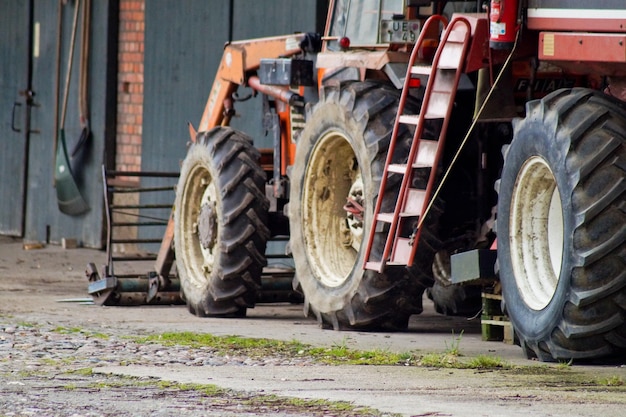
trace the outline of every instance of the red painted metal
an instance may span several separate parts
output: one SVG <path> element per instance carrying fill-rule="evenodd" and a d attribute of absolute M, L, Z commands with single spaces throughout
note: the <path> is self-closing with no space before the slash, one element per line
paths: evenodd
<path fill-rule="evenodd" d="M 626 33 L 626 8 L 622 7 L 614 9 L 608 9 L 600 7 L 584 6 L 581 4 L 578 9 L 571 6 L 554 8 L 544 7 L 529 7 L 527 10 L 527 16 L 526 25 L 528 29 L 539 31 L 572 31 L 606 33 Z"/>
<path fill-rule="evenodd" d="M 569 32 L 565 33 L 555 32 L 541 32 L 539 38 L 539 59 L 549 61 L 578 61 L 591 62 L 622 63 L 626 63 L 626 34 L 592 33 L 581 33 Z"/>
<path fill-rule="evenodd" d="M 416 218 L 423 219 L 436 178 L 436 168 L 441 156 L 445 137 L 454 101 L 454 97 L 463 68 L 471 34 L 471 26 L 467 19 L 456 16 L 444 32 L 434 57 L 429 71 L 423 66 L 415 66 L 422 45 L 431 25 L 445 23 L 445 18 L 435 15 L 427 20 L 409 60 L 405 83 L 399 103 L 398 112 L 394 125 L 387 156 L 366 248 L 364 268 L 382 271 L 388 262 L 392 264 L 412 265 L 415 255 L 420 232 L 419 226 L 411 238 L 398 238 L 403 219 Z M 412 75 L 430 73 L 419 115 L 406 115 L 404 111 L 410 88 L 410 80 Z M 405 166 L 393 164 L 392 158 L 395 148 L 400 124 L 416 124 L 412 145 Z M 389 174 L 403 173 L 402 183 L 393 213 L 380 213 Z M 442 125 L 436 147 L 426 145 L 420 153 L 420 143 L 424 131 L 425 121 L 429 118 L 443 119 Z M 389 232 L 383 252 L 380 260 L 371 260 L 371 252 L 378 222 L 390 223 Z M 413 170 L 422 165 L 424 161 L 432 161 L 430 178 L 425 190 L 410 189 Z"/>
<path fill-rule="evenodd" d="M 537 17 L 529 17 L 527 21 L 527 27 L 532 30 L 571 31 L 610 32 L 626 32 L 626 27 L 623 18 L 606 19 L 580 18 L 561 18 L 561 19 Z"/>

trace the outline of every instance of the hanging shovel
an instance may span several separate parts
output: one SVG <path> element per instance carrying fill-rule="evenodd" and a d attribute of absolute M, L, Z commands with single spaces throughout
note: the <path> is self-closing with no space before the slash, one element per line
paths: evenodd
<path fill-rule="evenodd" d="M 81 133 L 69 156 L 71 160 L 74 174 L 76 174 L 76 161 L 78 156 L 82 149 L 86 147 L 91 133 L 89 119 L 88 94 L 88 71 L 89 49 L 89 36 L 90 22 L 91 0 L 83 0 L 83 4 L 81 16 L 81 45 L 80 58 L 78 98 L 80 115 L 79 116 L 81 127 Z"/>
<path fill-rule="evenodd" d="M 79 4 L 79 0 L 76 0 L 73 21 L 67 70 L 64 89 L 61 120 L 56 148 L 55 179 L 58 206 L 61 212 L 70 215 L 79 215 L 89 210 L 89 206 L 82 196 L 73 176 L 68 156 L 64 129 L 69 89 L 71 78 L 73 56 L 76 33 Z M 62 9 L 58 11 L 61 13 Z"/>
<path fill-rule="evenodd" d="M 72 174 L 67 153 L 64 130 L 61 129 L 59 133 L 59 143 L 57 147 L 55 174 L 57 201 L 60 211 L 66 214 L 75 216 L 84 213 L 90 209 L 80 192 Z"/>

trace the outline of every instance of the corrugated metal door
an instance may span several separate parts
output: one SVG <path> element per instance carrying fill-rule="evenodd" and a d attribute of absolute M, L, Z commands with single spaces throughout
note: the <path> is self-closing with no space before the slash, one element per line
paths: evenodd
<path fill-rule="evenodd" d="M 88 247 L 102 247 L 103 217 L 102 213 L 103 199 L 101 172 L 105 143 L 114 138 L 115 128 L 110 116 L 115 114 L 115 77 L 107 63 L 115 61 L 115 38 L 110 38 L 109 33 L 116 33 L 114 20 L 109 19 L 110 14 L 117 16 L 116 1 L 91 0 L 90 49 L 88 56 L 88 89 L 91 135 L 72 161 L 80 191 L 90 207 L 89 212 L 76 216 L 66 215 L 59 210 L 54 179 L 56 140 L 58 132 L 59 108 L 66 74 L 74 11 L 77 4 L 84 5 L 86 0 L 65 2 L 48 0 L 32 0 L 26 1 L 0 0 L 0 167 L 0 233 L 24 237 L 27 242 L 58 243 L 64 238 L 73 238 Z M 78 90 L 81 30 L 79 25 L 76 40 L 65 127 L 69 150 L 73 149 L 82 131 L 78 108 Z M 61 35 L 61 53 L 57 54 L 60 31 Z M 57 21 L 62 8 L 61 31 Z"/>
<path fill-rule="evenodd" d="M 108 72 L 108 62 L 112 62 L 110 45 L 116 41 L 108 36 L 111 29 L 109 17 L 113 12 L 115 20 L 117 13 L 108 0 L 91 0 L 91 17 L 89 25 L 89 52 L 83 57 L 87 62 L 87 81 L 90 133 L 88 139 L 71 160 L 75 180 L 83 197 L 89 206 L 89 211 L 80 215 L 67 215 L 59 210 L 54 179 L 56 140 L 58 132 L 59 111 L 64 91 L 72 35 L 74 12 L 77 6 L 84 7 L 85 0 L 64 2 L 47 0 L 34 0 L 34 44 L 38 46 L 33 54 L 33 76 L 32 87 L 35 92 L 36 105 L 32 113 L 32 127 L 38 130 L 37 134 L 31 135 L 28 158 L 29 162 L 24 240 L 29 241 L 58 243 L 64 238 L 71 238 L 88 247 L 102 247 L 103 197 L 101 173 L 105 143 L 115 127 L 107 124 L 107 118 L 115 109 L 114 97 L 115 85 Z M 78 90 L 81 55 L 82 27 L 79 17 L 73 55 L 71 81 L 69 85 L 67 111 L 64 129 L 69 152 L 75 148 L 82 131 L 79 115 Z M 61 32 L 61 52 L 57 56 L 59 7 L 62 9 Z M 57 58 L 60 66 L 57 74 Z"/>
<path fill-rule="evenodd" d="M 23 232 L 24 190 L 26 170 L 26 155 L 29 136 L 27 122 L 28 103 L 26 91 L 29 87 L 29 57 L 28 38 L 30 22 L 29 15 L 29 1 L 0 0 L 0 9 L 2 13 L 0 20 L 0 72 L 0 234 L 21 236 Z"/>

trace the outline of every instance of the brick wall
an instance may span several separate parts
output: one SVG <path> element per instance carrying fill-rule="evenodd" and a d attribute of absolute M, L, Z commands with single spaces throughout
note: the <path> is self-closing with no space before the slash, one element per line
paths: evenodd
<path fill-rule="evenodd" d="M 145 0 L 120 0 L 119 44 L 118 49 L 118 87 L 116 162 L 116 169 L 124 171 L 138 171 L 141 167 L 142 121 L 143 103 L 144 48 L 145 8 Z"/>
<path fill-rule="evenodd" d="M 120 8 L 118 42 L 117 124 L 116 132 L 115 169 L 121 171 L 140 171 L 141 167 L 142 125 L 143 97 L 144 59 L 145 0 L 120 0 Z M 139 193 L 134 193 L 115 194 L 113 204 L 118 205 L 139 205 Z M 114 222 L 136 222 L 139 211 L 135 209 L 124 209 L 123 213 L 117 212 L 112 213 Z M 136 239 L 138 232 L 137 227 L 130 226 L 122 228 L 114 228 L 114 239 Z M 113 181 L 117 187 L 135 187 L 139 185 L 139 178 L 122 176 Z M 111 249 L 116 253 L 138 253 L 137 245 L 131 244 L 115 243 Z"/>

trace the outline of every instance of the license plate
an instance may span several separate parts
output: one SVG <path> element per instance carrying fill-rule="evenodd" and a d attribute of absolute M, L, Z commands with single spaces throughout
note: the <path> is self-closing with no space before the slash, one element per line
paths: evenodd
<path fill-rule="evenodd" d="M 419 20 L 381 20 L 380 39 L 380 43 L 415 43 L 420 32 L 421 24 Z"/>

